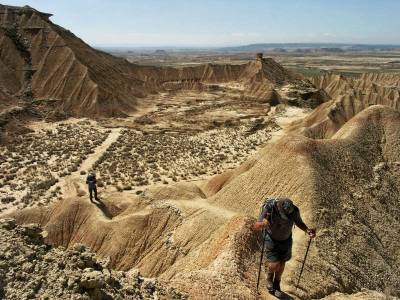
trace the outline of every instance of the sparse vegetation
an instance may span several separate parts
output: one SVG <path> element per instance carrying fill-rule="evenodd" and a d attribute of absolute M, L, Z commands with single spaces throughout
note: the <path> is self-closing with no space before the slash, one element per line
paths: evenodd
<path fill-rule="evenodd" d="M 45 129 L 32 133 L 21 136 L 12 144 L 0 147 L 0 172 L 2 175 L 0 178 L 0 193 L 1 209 L 11 204 L 21 207 L 29 206 L 40 201 L 46 203 L 55 198 L 61 193 L 58 187 L 45 197 L 45 193 L 53 186 L 57 183 L 59 178 L 78 171 L 78 167 L 93 149 L 102 143 L 107 136 L 107 133 L 90 126 L 90 124 L 81 123 L 80 125 L 74 124 L 60 124 L 51 129 Z"/>
<path fill-rule="evenodd" d="M 101 173 L 101 177 L 105 186 L 112 185 L 119 191 L 128 190 L 151 184 L 167 184 L 183 180 L 191 180 L 206 176 L 210 176 L 236 166 L 242 162 L 260 145 L 269 139 L 271 127 L 260 127 L 260 130 L 254 130 L 254 122 L 258 124 L 263 122 L 259 119 L 246 125 L 226 127 L 195 134 L 185 133 L 176 134 L 172 133 L 167 134 L 160 132 L 147 133 L 125 129 L 116 142 L 112 144 L 93 166 Z"/>

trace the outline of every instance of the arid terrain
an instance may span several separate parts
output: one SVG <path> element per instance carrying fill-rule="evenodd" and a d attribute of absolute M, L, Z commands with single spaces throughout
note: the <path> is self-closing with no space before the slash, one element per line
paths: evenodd
<path fill-rule="evenodd" d="M 321 75 L 326 73 L 341 74 L 353 77 L 357 77 L 364 73 L 371 72 L 396 73 L 400 73 L 400 46 L 387 49 L 346 49 L 346 47 L 340 48 L 291 48 L 287 49 L 283 48 L 270 48 L 255 47 L 252 49 L 205 49 L 201 51 L 197 50 L 173 49 L 159 50 L 161 49 L 145 49 L 105 48 L 104 50 L 109 52 L 117 56 L 126 58 L 130 62 L 144 65 L 165 66 L 190 66 L 207 63 L 232 64 L 245 63 L 254 57 L 255 53 L 259 52 L 263 52 L 272 57 L 286 68 L 302 74 L 306 76 L 314 76 Z"/>
<path fill-rule="evenodd" d="M 274 53 L 223 55 L 219 58 L 203 54 L 173 56 L 162 62 L 154 55 L 147 60 L 129 53 L 128 60 L 92 48 L 72 33 L 51 22 L 50 15 L 31 8 L 0 6 L 0 299 L 276 299 L 265 290 L 265 276 L 262 272 L 260 294 L 255 291 L 262 236 L 252 229 L 261 205 L 267 197 L 289 196 L 300 209 L 305 223 L 317 228 L 317 237 L 312 244 L 299 289 L 295 288 L 308 239 L 298 228 L 294 230 L 293 258 L 288 264 L 283 283 L 286 299 L 397 299 L 400 295 L 400 208 L 400 71 L 375 68 L 398 54 L 360 54 L 361 59 L 353 59 L 354 54 L 336 54 L 339 59 Z M 100 200 L 90 202 L 85 180 L 90 169 L 96 172 Z M 304 72 L 305 64 L 317 72 Z"/>

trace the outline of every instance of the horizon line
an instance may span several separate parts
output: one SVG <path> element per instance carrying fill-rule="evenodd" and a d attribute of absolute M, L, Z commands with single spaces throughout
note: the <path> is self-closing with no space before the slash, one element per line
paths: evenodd
<path fill-rule="evenodd" d="M 189 44 L 183 44 L 181 45 L 177 44 L 173 45 L 153 44 L 145 44 L 141 45 L 137 44 L 122 44 L 91 43 L 88 42 L 89 45 L 93 47 L 128 48 L 171 48 L 180 49 L 184 48 L 197 49 L 211 49 L 236 48 L 254 46 L 261 45 L 259 46 L 268 45 L 286 45 L 290 46 L 303 45 L 319 45 L 323 46 L 326 45 L 349 46 L 387 46 L 400 47 L 400 43 L 357 43 L 335 42 L 261 42 L 245 44 L 219 45 L 203 44 L 205 45 Z"/>

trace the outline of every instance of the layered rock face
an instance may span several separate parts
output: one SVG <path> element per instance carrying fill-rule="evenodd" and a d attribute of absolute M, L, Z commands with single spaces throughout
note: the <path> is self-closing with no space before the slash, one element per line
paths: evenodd
<path fill-rule="evenodd" d="M 389 106 L 396 110 L 400 110 L 400 78 L 399 74 L 367 73 L 356 79 L 343 77 L 345 76 L 329 74 L 309 79 L 317 87 L 324 90 L 330 96 L 332 100 L 325 103 L 319 107 L 307 118 L 294 126 L 302 131 L 308 136 L 316 138 L 329 138 L 344 124 L 358 113 L 370 106 L 378 104 Z"/>
<path fill-rule="evenodd" d="M 40 12 L 29 7 L 13 7 L 0 5 L 0 38 L 1 48 L 0 59 L 2 66 L 0 74 L 0 78 L 9 78 L 3 81 L 3 89 L 7 89 L 10 93 L 26 100 L 34 99 L 57 100 L 59 109 L 67 111 L 75 115 L 100 116 L 114 116 L 121 115 L 125 111 L 134 109 L 136 98 L 145 95 L 141 82 L 136 82 L 125 75 L 131 66 L 125 61 L 93 49 L 68 31 L 52 23 L 49 19 L 51 15 Z"/>
<path fill-rule="evenodd" d="M 94 49 L 89 46 L 70 32 L 50 22 L 51 15 L 40 12 L 30 7 L 16 7 L 0 5 L 0 66 L 0 98 L 13 97 L 24 101 L 43 100 L 52 104 L 56 110 L 75 116 L 102 117 L 125 116 L 136 109 L 138 102 L 144 96 L 158 91 L 188 89 L 202 89 L 213 83 L 237 82 L 243 85 L 245 96 L 254 99 L 261 99 L 266 102 L 272 102 L 270 95 L 275 87 L 302 82 L 302 87 L 306 86 L 307 90 L 305 100 L 318 91 L 309 82 L 305 81 L 299 76 L 288 71 L 272 59 L 260 57 L 246 64 L 238 65 L 220 65 L 210 64 L 179 68 L 166 68 L 139 66 Z"/>

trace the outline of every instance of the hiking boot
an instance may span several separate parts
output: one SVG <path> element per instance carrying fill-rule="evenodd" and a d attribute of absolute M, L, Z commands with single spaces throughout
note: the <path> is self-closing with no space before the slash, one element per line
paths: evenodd
<path fill-rule="evenodd" d="M 276 290 L 274 293 L 275 297 L 277 297 L 279 299 L 284 299 L 285 296 L 284 292 L 280 291 L 281 290 Z"/>
<path fill-rule="evenodd" d="M 273 284 L 274 291 L 275 293 L 274 295 L 278 298 L 280 298 L 284 296 L 284 293 L 281 291 L 280 286 L 280 280 L 274 279 Z"/>
<path fill-rule="evenodd" d="M 274 292 L 274 288 L 273 281 L 274 273 L 272 272 L 268 272 L 267 277 L 267 288 L 268 292 L 273 294 Z"/>

